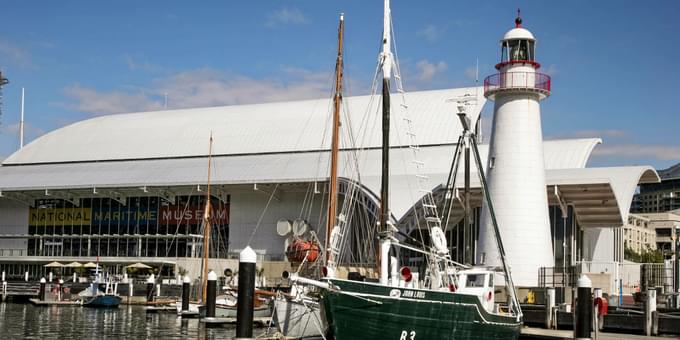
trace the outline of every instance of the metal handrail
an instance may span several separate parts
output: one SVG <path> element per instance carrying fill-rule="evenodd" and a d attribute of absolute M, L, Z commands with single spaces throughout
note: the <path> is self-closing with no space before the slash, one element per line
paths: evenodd
<path fill-rule="evenodd" d="M 484 90 L 485 96 L 487 96 L 503 90 L 529 90 L 547 94 L 551 93 L 551 77 L 545 74 L 533 72 L 504 72 L 491 75 L 485 78 L 484 83 Z"/>

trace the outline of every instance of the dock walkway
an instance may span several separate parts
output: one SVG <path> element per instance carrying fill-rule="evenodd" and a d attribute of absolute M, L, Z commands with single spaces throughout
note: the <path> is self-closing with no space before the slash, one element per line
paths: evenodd
<path fill-rule="evenodd" d="M 523 327 L 521 331 L 520 339 L 543 339 L 547 340 L 564 339 L 573 339 L 573 331 L 569 330 L 557 330 L 527 327 Z M 680 339 L 680 337 L 666 336 L 649 336 L 628 334 L 599 332 L 598 336 L 598 340 L 628 340 L 671 339 Z"/>

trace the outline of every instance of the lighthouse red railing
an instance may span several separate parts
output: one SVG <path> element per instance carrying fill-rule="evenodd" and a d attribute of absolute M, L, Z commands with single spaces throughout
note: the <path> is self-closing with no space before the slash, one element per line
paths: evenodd
<path fill-rule="evenodd" d="M 546 96 L 550 94 L 551 90 L 551 77 L 545 74 L 532 72 L 506 72 L 488 76 L 484 81 L 484 90 L 485 96 L 493 95 L 499 92 L 520 90 L 536 92 Z"/>

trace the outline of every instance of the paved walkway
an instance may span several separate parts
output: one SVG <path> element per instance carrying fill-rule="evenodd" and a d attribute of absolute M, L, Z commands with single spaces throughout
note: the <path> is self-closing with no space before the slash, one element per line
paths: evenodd
<path fill-rule="evenodd" d="M 538 339 L 573 339 L 573 331 L 567 330 L 554 330 L 529 327 L 524 327 L 520 333 L 527 338 Z M 598 335 L 598 340 L 632 340 L 655 339 L 680 339 L 680 337 L 668 336 L 648 336 L 614 333 L 606 333 L 600 332 Z M 592 333 L 593 339 L 594 340 L 595 333 Z"/>

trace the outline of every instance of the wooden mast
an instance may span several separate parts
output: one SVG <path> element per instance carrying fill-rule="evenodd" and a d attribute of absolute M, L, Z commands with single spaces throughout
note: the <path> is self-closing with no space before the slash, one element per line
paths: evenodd
<path fill-rule="evenodd" d="M 202 287 L 202 300 L 204 304 L 206 302 L 207 284 L 207 278 L 209 269 L 208 267 L 209 249 L 211 230 L 211 225 L 210 221 L 211 213 L 211 205 L 210 201 L 211 197 L 210 183 L 211 177 L 211 170 L 212 148 L 213 140 L 211 131 L 209 143 L 208 167 L 207 188 L 206 193 L 205 206 L 203 218 L 204 225 L 203 252 L 203 264 Z"/>
<path fill-rule="evenodd" d="M 338 31 L 338 45 L 335 72 L 335 84 L 334 107 L 332 133 L 330 180 L 328 196 L 328 201 L 327 224 L 325 245 L 326 253 L 326 262 L 333 260 L 329 251 L 331 231 L 335 225 L 336 220 L 337 200 L 337 191 L 338 187 L 337 180 L 337 174 L 339 147 L 340 111 L 342 96 L 343 57 L 344 14 L 341 13 Z"/>

